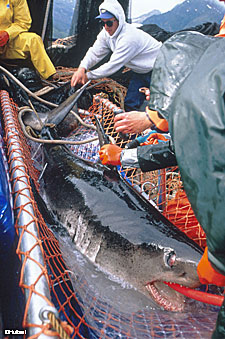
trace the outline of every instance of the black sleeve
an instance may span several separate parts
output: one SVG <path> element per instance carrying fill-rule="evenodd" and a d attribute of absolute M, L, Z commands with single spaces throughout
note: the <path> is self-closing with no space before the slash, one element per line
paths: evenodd
<path fill-rule="evenodd" d="M 170 140 L 169 142 L 162 142 L 158 144 L 149 145 L 137 147 L 137 152 L 138 160 L 140 167 L 143 172 L 145 172 L 153 170 L 160 169 L 177 165 L 177 163 L 173 147 Z"/>

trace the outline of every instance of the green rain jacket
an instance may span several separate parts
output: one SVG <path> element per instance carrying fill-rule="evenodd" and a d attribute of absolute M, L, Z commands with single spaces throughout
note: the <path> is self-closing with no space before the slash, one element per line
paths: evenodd
<path fill-rule="evenodd" d="M 175 35 L 164 44 L 156 61 L 152 77 L 150 108 L 158 111 L 169 121 L 169 128 L 174 143 L 176 158 L 179 166 L 184 187 L 195 214 L 206 234 L 208 249 L 208 258 L 214 268 L 225 275 L 225 107 L 224 103 L 225 97 L 225 38 L 205 36 L 199 33 L 189 32 L 183 32 Z M 212 339 L 218 339 L 225 338 L 225 299 L 219 311 L 215 330 L 212 335 Z"/>
<path fill-rule="evenodd" d="M 225 107 L 224 103 L 225 97 L 225 38 L 220 38 L 205 36 L 199 33 L 189 32 L 183 32 L 175 35 L 164 44 L 156 61 L 152 77 L 150 108 L 159 111 L 169 123 L 169 127 L 175 148 L 175 153 L 186 193 L 197 218 L 206 233 L 208 249 L 208 258 L 214 268 L 225 275 Z M 225 338 L 225 300 L 219 311 L 215 330 L 212 335 L 212 339 L 218 339 Z"/>
<path fill-rule="evenodd" d="M 206 233 L 208 249 L 208 257 L 212 265 L 225 276 L 225 108 L 224 104 L 225 86 L 225 39 L 207 36 L 194 32 L 180 32 L 165 42 L 157 58 L 153 72 L 151 90 L 150 108 L 159 111 L 169 122 L 169 128 L 173 141 L 177 160 L 186 193 L 197 218 Z"/>

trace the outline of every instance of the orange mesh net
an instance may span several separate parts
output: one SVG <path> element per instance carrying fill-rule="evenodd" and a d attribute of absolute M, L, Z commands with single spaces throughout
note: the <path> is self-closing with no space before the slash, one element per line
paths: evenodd
<path fill-rule="evenodd" d="M 127 180 L 145 197 L 155 206 L 176 226 L 188 236 L 196 242 L 203 248 L 206 246 L 206 237 L 204 232 L 196 218 L 186 195 L 183 189 L 180 173 L 178 167 L 173 167 L 144 173 L 139 169 L 132 168 L 126 169 L 121 168 L 121 171 Z M 118 133 L 115 132 L 113 122 L 114 113 L 113 112 L 114 105 L 104 98 L 100 96 L 96 96 L 92 107 L 90 107 L 89 112 L 93 115 L 99 112 L 99 111 L 103 113 L 104 127 L 106 134 L 111 135 L 114 139 L 117 145 L 123 148 L 130 141 L 138 135 L 130 135 L 128 140 L 123 140 Z"/>
<path fill-rule="evenodd" d="M 30 189 L 34 214 L 33 219 L 37 226 L 39 237 L 35 239 L 35 246 L 39 245 L 43 254 L 44 260 L 39 280 L 43 274 L 48 281 L 51 296 L 51 300 L 47 300 L 48 305 L 54 304 L 59 312 L 60 319 L 68 324 L 73 330 L 71 338 L 160 338 L 169 336 L 175 338 L 182 332 L 184 338 L 190 338 L 190 333 L 196 338 L 202 338 L 200 332 L 208 333 L 214 326 L 216 314 L 209 318 L 205 311 L 190 321 L 182 319 L 173 319 L 168 312 L 145 310 L 123 314 L 96 295 L 95 291 L 90 286 L 86 276 L 85 277 L 78 261 L 75 268 L 75 285 L 71 279 L 71 273 L 64 260 L 59 243 L 41 215 L 34 197 L 32 189 Z M 152 172 L 144 173 L 137 169 L 120 169 L 123 176 L 169 219 L 202 246 L 204 246 L 205 236 L 192 211 L 189 203 L 183 191 L 180 175 L 178 168 L 174 167 Z M 24 253 L 20 247 L 21 240 L 25 232 L 29 232 L 29 225 L 20 225 L 16 222 L 17 230 L 22 227 L 23 231 L 20 236 L 17 249 L 18 255 L 26 257 L 21 272 L 20 286 L 24 290 L 28 290 L 29 298 L 24 313 L 23 327 L 27 328 L 36 326 L 39 330 L 36 338 L 42 333 L 50 334 L 51 324 L 38 325 L 30 323 L 28 315 L 30 298 L 36 291 L 36 282 L 30 286 L 24 284 L 25 265 L 28 260 L 32 260 L 39 265 L 30 255 L 31 250 Z M 33 163 L 27 141 L 23 134 L 17 119 L 18 109 L 12 101 L 10 105 L 14 116 L 10 132 L 14 130 L 19 132 L 22 156 L 27 169 L 24 175 L 30 184 L 30 177 L 38 190 L 38 173 L 34 168 Z M 102 100 L 95 100 L 93 106 L 89 109 L 91 119 L 95 113 L 103 113 L 105 132 L 114 138 L 117 144 L 122 147 L 135 136 L 129 136 L 129 140 L 123 141 L 113 128 L 113 110 L 115 106 L 106 99 Z M 13 192 L 16 196 L 24 192 L 18 192 L 13 186 Z M 203 327 L 198 333 L 196 329 L 202 322 Z M 17 220 L 21 212 L 17 210 Z M 21 207 L 26 210 L 26 205 Z M 42 298 L 46 298 L 43 294 Z"/>
<path fill-rule="evenodd" d="M 174 197 L 168 201 L 166 207 L 162 213 L 175 225 L 182 231 L 187 234 L 188 237 L 192 239 L 196 242 L 204 249 L 206 245 L 206 236 L 203 230 L 197 220 L 192 209 L 185 192 L 181 189 L 176 192 L 175 197 Z"/>

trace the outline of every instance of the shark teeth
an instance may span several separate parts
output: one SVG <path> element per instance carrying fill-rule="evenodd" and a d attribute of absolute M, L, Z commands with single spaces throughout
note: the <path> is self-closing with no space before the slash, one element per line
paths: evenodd
<path fill-rule="evenodd" d="M 159 304 L 165 310 L 175 312 L 179 312 L 183 311 L 183 305 L 181 304 L 177 304 L 173 303 L 159 293 L 158 289 L 155 287 L 154 283 L 150 283 L 146 285 L 147 290 L 151 293 L 151 295 L 157 304 Z"/>

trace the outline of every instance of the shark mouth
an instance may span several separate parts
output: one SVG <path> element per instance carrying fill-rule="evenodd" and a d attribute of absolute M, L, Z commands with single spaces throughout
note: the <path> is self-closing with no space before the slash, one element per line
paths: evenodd
<path fill-rule="evenodd" d="M 161 307 L 165 310 L 167 311 L 178 312 L 182 312 L 184 309 L 184 298 L 181 294 L 176 292 L 169 287 L 167 286 L 165 289 L 165 285 L 163 282 L 155 281 L 150 283 L 149 282 L 146 286 L 146 290 L 147 289 L 149 293 L 151 298 Z"/>

